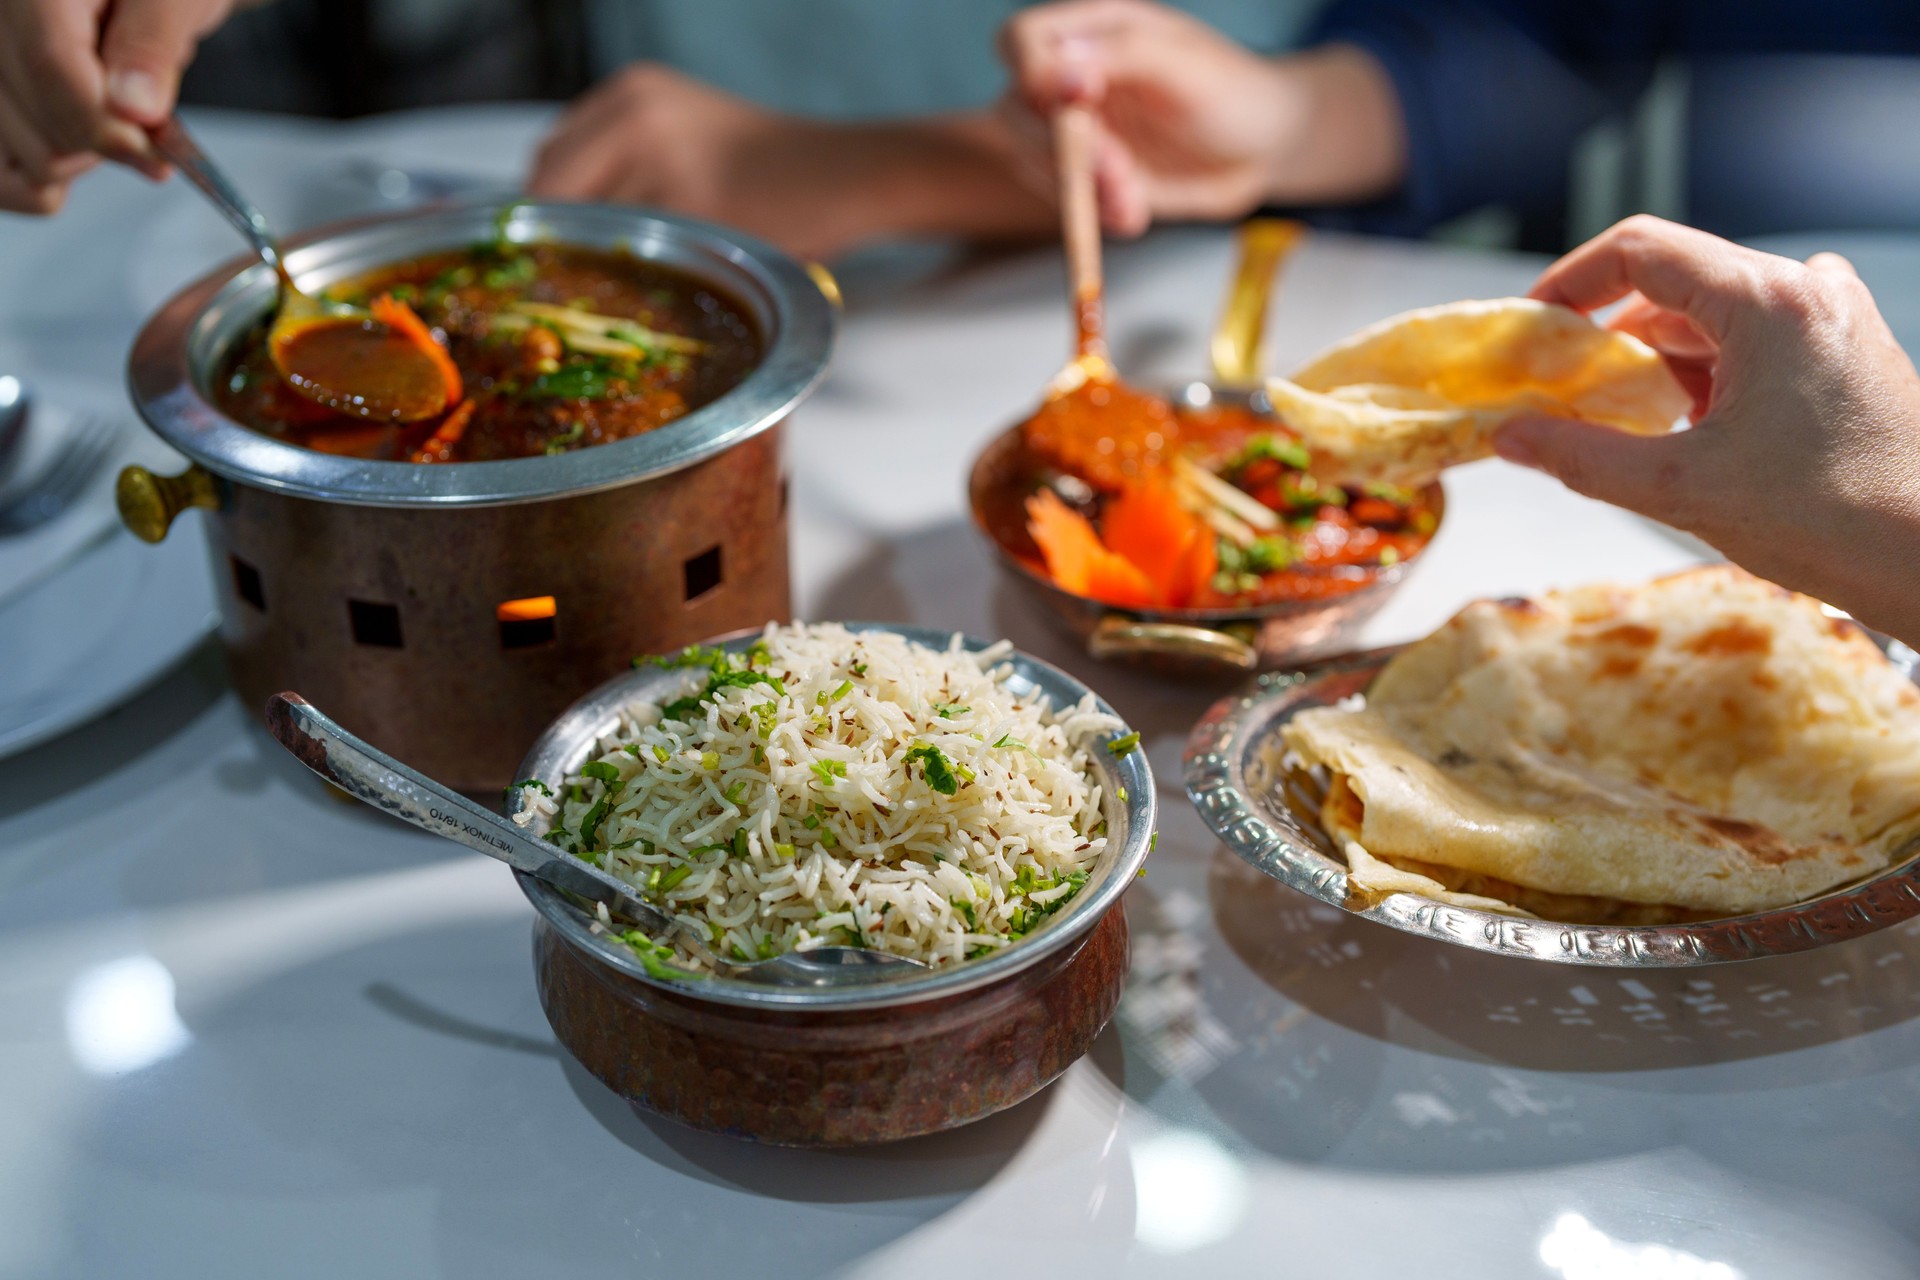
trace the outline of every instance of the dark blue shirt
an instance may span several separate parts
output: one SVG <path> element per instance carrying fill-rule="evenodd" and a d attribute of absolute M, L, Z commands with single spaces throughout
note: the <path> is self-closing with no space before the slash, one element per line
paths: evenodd
<path fill-rule="evenodd" d="M 1920 54 L 1920 2 L 1911 0 L 1600 0 L 1337 0 L 1319 19 L 1312 40 L 1358 45 L 1379 60 L 1395 84 L 1405 122 L 1410 169 L 1396 197 L 1331 219 L 1369 230 L 1414 234 L 1458 213 L 1499 203 L 1529 216 L 1558 208 L 1566 197 L 1573 144 L 1589 127 L 1629 107 L 1662 57 L 1765 54 Z M 1913 165 L 1915 151 L 1903 147 L 1888 163 Z M 1915 64 L 1914 89 L 1920 101 L 1920 63 Z"/>

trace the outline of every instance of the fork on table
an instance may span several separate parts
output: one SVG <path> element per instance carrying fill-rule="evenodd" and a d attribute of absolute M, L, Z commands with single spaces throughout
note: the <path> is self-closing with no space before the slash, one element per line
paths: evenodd
<path fill-rule="evenodd" d="M 103 418 L 82 417 L 75 420 L 52 458 L 41 468 L 38 474 L 0 495 L 0 538 L 21 535 L 46 524 L 68 511 L 108 459 L 120 431 L 119 424 Z"/>

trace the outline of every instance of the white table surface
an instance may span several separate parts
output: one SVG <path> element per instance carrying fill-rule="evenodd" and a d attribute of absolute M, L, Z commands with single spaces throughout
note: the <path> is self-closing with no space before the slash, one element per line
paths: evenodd
<path fill-rule="evenodd" d="M 807 617 L 888 618 L 1005 636 L 1091 680 L 1146 734 L 1165 812 L 1158 851 L 1129 899 L 1136 940 L 1132 988 L 1093 1054 L 1033 1101 L 966 1130 L 873 1151 L 823 1154 L 760 1149 L 636 1115 L 557 1049 L 530 982 L 529 910 L 500 866 L 331 798 L 247 721 L 206 650 L 119 712 L 0 765 L 0 1276 L 913 1276 L 1025 1276 L 1887 1277 L 1920 1275 L 1920 928 L 1901 928 L 1806 956 L 1679 974 L 1632 975 L 1496 960 L 1356 922 L 1246 872 L 1212 840 L 1178 786 L 1181 739 L 1211 694 L 1128 676 L 1078 658 L 1002 588 L 962 515 L 962 474 L 975 448 L 1028 403 L 1066 349 L 1058 258 L 1036 252 L 890 291 L 859 273 L 834 373 L 797 423 L 792 507 L 799 605 Z M 59 222 L 0 221 L 0 365 L 104 395 L 139 315 L 235 244 L 187 194 L 111 173 L 89 180 Z M 1495 461 L 1450 476 L 1451 516 L 1425 563 L 1372 629 L 1380 641 L 1416 635 L 1474 596 L 1677 569 L 1692 556 L 1658 530 Z M 545 117 L 518 110 L 418 116 L 343 129 L 243 117 L 201 118 L 205 140 L 289 223 L 367 201 L 329 167 L 351 155 L 512 175 Z M 1522 290 L 1535 260 L 1323 237 L 1290 266 L 1272 343 L 1282 365 L 1372 319 L 1412 305 Z M 1113 323 L 1122 364 L 1145 380 L 1197 374 L 1228 259 L 1223 233 L 1180 230 L 1113 253 Z"/>

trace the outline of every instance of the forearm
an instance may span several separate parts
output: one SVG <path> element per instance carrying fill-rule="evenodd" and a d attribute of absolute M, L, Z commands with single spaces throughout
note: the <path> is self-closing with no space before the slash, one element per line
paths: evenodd
<path fill-rule="evenodd" d="M 972 240 L 1019 239 L 1049 234 L 1058 223 L 1052 204 L 1023 180 L 1009 126 L 991 111 L 900 121 L 818 127 L 832 134 L 816 152 L 826 159 L 838 206 L 830 236 L 834 250 L 873 240 L 918 237 L 952 237 Z"/>

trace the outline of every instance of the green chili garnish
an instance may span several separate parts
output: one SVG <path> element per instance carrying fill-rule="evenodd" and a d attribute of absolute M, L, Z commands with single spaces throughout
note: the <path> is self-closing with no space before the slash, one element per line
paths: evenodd
<path fill-rule="evenodd" d="M 1296 471 L 1305 471 L 1311 464 L 1310 452 L 1299 441 L 1270 434 L 1262 434 L 1252 437 L 1241 451 L 1228 459 L 1222 468 L 1222 473 L 1231 475 L 1260 460 L 1272 460 Z"/>

